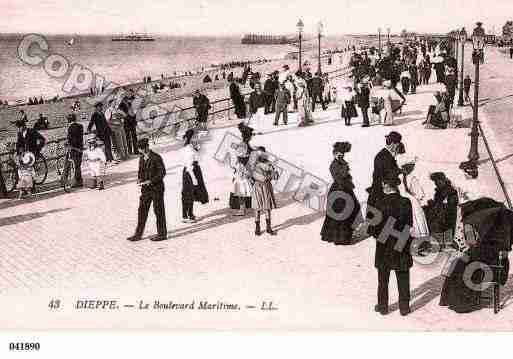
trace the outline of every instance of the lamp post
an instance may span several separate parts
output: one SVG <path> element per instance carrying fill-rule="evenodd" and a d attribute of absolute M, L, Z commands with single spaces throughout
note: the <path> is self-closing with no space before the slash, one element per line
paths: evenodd
<path fill-rule="evenodd" d="M 461 164 L 460 167 L 473 178 L 478 178 L 478 173 L 477 162 L 479 159 L 478 145 L 479 131 L 478 109 L 479 109 L 479 69 L 483 56 L 483 51 L 485 43 L 485 31 L 482 27 L 482 22 L 476 22 L 477 27 L 473 31 L 472 37 L 473 45 L 473 50 L 472 59 L 475 66 L 474 91 L 473 112 L 472 127 L 470 137 L 471 135 L 471 145 L 468 156 L 468 161 Z"/>
<path fill-rule="evenodd" d="M 381 59 L 382 53 L 381 35 L 381 28 L 378 28 L 378 54 L 380 59 Z"/>
<path fill-rule="evenodd" d="M 390 46 L 390 37 L 391 29 L 389 28 L 387 28 L 387 45 Z"/>
<path fill-rule="evenodd" d="M 460 107 L 464 105 L 463 90 L 464 67 L 464 55 L 465 45 L 467 38 L 467 34 L 465 28 L 463 27 L 459 33 L 459 39 L 461 43 L 461 63 L 460 82 L 459 91 L 458 106 L 461 106 Z"/>
<path fill-rule="evenodd" d="M 298 55 L 299 63 L 299 72 L 302 73 L 302 35 L 304 27 L 304 25 L 301 19 L 300 18 L 296 26 L 298 30 L 299 38 L 299 57 Z"/>
<path fill-rule="evenodd" d="M 322 75 L 321 68 L 321 39 L 323 31 L 324 26 L 321 20 L 318 23 L 318 73 L 320 77 Z"/>

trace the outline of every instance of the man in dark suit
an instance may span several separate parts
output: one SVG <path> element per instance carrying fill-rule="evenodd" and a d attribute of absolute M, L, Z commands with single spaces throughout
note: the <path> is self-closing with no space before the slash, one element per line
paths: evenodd
<path fill-rule="evenodd" d="M 274 100 L 276 88 L 275 87 L 275 82 L 273 78 L 273 74 L 268 74 L 268 78 L 264 83 L 265 105 L 265 109 L 264 113 L 267 114 L 272 113 L 273 102 Z"/>
<path fill-rule="evenodd" d="M 135 98 L 135 96 L 124 96 L 119 106 L 119 110 L 123 112 L 124 118 L 124 126 L 127 145 L 127 149 L 130 154 L 138 155 L 139 153 L 137 149 L 137 124 L 136 115 L 132 108 L 132 102 Z"/>
<path fill-rule="evenodd" d="M 382 222 L 376 227 L 379 234 L 376 239 L 375 266 L 378 271 L 378 288 L 377 295 L 378 303 L 375 307 L 375 311 L 383 315 L 388 314 L 388 289 L 390 273 L 393 269 L 396 275 L 399 295 L 399 304 L 400 314 L 404 316 L 410 314 L 410 280 L 409 271 L 413 264 L 413 260 L 410 252 L 411 240 L 410 230 L 413 224 L 413 213 L 410 199 L 400 196 L 398 188 L 401 182 L 397 175 L 388 174 L 383 180 L 383 187 L 384 195 L 381 201 Z"/>
<path fill-rule="evenodd" d="M 103 141 L 105 148 L 105 153 L 106 159 L 108 163 L 113 161 L 112 146 L 111 138 L 112 132 L 108 124 L 105 116 L 102 110 L 103 104 L 99 101 L 95 106 L 95 110 L 91 117 L 87 130 L 89 132 L 91 132 L 93 125 L 95 128 L 97 137 Z"/>
<path fill-rule="evenodd" d="M 237 117 L 240 119 L 242 119 L 246 117 L 246 109 L 244 101 L 244 97 L 241 95 L 239 86 L 238 85 L 233 79 L 230 82 L 229 90 L 230 92 L 230 97 L 233 103 Z"/>
<path fill-rule="evenodd" d="M 321 104 L 324 111 L 325 109 L 326 111 L 327 107 L 323 98 L 323 93 L 324 85 L 319 73 L 317 72 L 311 81 L 311 85 L 312 93 L 311 91 L 312 103 L 312 112 L 316 111 L 315 110 L 315 106 L 318 99 Z"/>
<path fill-rule="evenodd" d="M 376 156 L 374 160 L 374 164 L 373 179 L 371 187 L 366 190 L 369 194 L 367 205 L 367 218 L 373 220 L 376 215 L 375 210 L 380 211 L 381 210 L 380 206 L 384 195 L 382 184 L 385 177 L 389 175 L 398 175 L 400 171 L 395 158 L 397 154 L 405 153 L 403 142 L 402 144 L 402 137 L 399 133 L 392 131 L 386 137 L 386 146 Z M 376 237 L 377 234 L 375 225 L 369 225 L 368 232 L 372 235 Z"/>
<path fill-rule="evenodd" d="M 77 122 L 77 118 L 74 112 L 68 115 L 68 121 L 70 124 L 68 128 L 67 139 L 68 144 L 70 147 L 70 156 L 74 163 L 75 167 L 75 182 L 73 188 L 83 187 L 83 182 L 81 170 L 83 150 L 84 144 L 83 136 L 84 130 L 83 125 Z"/>
<path fill-rule="evenodd" d="M 27 122 L 24 120 L 17 120 L 15 124 L 18 128 L 17 140 L 16 147 L 16 154 L 21 155 L 25 152 L 31 152 L 37 157 L 41 152 L 46 143 L 46 139 L 36 130 L 27 127 Z"/>
<path fill-rule="evenodd" d="M 141 193 L 138 214 L 138 222 L 135 234 L 127 239 L 133 242 L 141 240 L 143 235 L 151 203 L 153 202 L 153 207 L 156 218 L 158 235 L 149 239 L 153 241 L 162 241 L 167 239 L 167 229 L 165 212 L 164 193 L 165 188 L 163 180 L 166 174 L 165 166 L 162 157 L 156 153 L 150 150 L 148 139 L 145 138 L 138 141 L 138 146 L 139 150 L 142 154 L 139 161 L 138 179 L 138 183 L 141 187 Z"/>
<path fill-rule="evenodd" d="M 365 81 L 362 81 L 362 86 L 358 93 L 358 105 L 362 111 L 363 121 L 362 127 L 369 127 L 370 125 L 369 123 L 368 110 L 370 106 L 370 90 L 368 86 L 367 80 L 363 80 Z"/>

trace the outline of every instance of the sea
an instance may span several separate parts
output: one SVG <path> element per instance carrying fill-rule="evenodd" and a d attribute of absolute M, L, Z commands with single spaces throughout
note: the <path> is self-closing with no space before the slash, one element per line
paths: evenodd
<path fill-rule="evenodd" d="M 69 64 L 79 64 L 88 68 L 96 74 L 103 76 L 107 81 L 122 84 L 141 82 L 146 75 L 156 79 L 163 75 L 167 77 L 186 71 L 196 71 L 216 65 L 233 61 L 243 61 L 263 59 L 281 59 L 288 53 L 298 49 L 291 45 L 242 45 L 240 36 L 223 37 L 191 36 L 186 37 L 172 36 L 157 36 L 152 42 L 113 42 L 110 35 L 101 36 L 83 35 L 50 35 L 44 36 L 49 46 L 48 54 L 58 54 L 66 58 Z M 0 100 L 9 102 L 26 101 L 28 97 L 51 99 L 56 95 L 64 96 L 62 79 L 51 78 L 44 70 L 42 66 L 31 66 L 24 63 L 18 56 L 18 48 L 22 40 L 27 34 L 0 34 Z M 344 48 L 355 43 L 352 38 L 343 36 L 322 38 L 322 51 L 326 49 Z M 317 50 L 317 40 L 313 35 L 310 39 L 306 38 L 304 46 L 314 56 Z"/>

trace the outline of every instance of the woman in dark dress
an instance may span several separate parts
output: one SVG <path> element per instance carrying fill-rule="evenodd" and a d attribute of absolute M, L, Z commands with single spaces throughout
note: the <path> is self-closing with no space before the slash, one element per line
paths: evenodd
<path fill-rule="evenodd" d="M 321 240 L 340 245 L 347 245 L 351 243 L 356 218 L 361 218 L 360 211 L 360 204 L 354 193 L 354 187 L 348 163 L 344 159 L 344 154 L 351 151 L 351 144 L 348 142 L 336 142 L 333 147 L 333 151 L 334 159 L 330 166 L 330 171 L 334 182 L 330 188 L 327 199 L 327 210 L 326 217 L 321 232 Z"/>
<path fill-rule="evenodd" d="M 504 205 L 486 198 L 461 204 L 461 214 L 462 220 L 459 224 L 463 229 L 466 244 L 466 248 L 447 264 L 444 272 L 445 278 L 440 300 L 440 305 L 445 306 L 458 313 L 468 313 L 481 308 L 481 295 L 487 287 L 481 284 L 485 282 L 497 281 L 502 285 L 506 284 L 509 271 L 509 261 L 507 257 L 500 259 L 501 254 L 511 250 L 510 244 L 512 231 L 511 218 L 510 212 L 507 221 L 503 218 L 501 226 L 496 220 L 491 229 L 485 234 L 482 230 L 478 230 L 475 226 L 463 223 L 467 217 L 481 207 L 491 205 L 497 207 Z M 501 261 L 503 268 L 499 271 L 494 269 Z"/>

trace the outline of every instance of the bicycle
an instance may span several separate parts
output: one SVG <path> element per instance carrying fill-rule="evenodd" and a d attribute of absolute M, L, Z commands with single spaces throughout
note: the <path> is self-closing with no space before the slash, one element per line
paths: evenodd
<path fill-rule="evenodd" d="M 18 171 L 18 167 L 17 162 L 18 160 L 15 148 L 16 148 L 16 143 L 10 142 L 6 146 L 9 152 L 9 158 L 5 162 L 6 170 L 4 174 L 4 180 L 6 187 L 7 192 L 10 193 L 15 190 L 19 180 Z M 36 153 L 36 160 L 34 164 L 34 173 L 35 171 L 34 184 L 39 185 L 43 184 L 46 180 L 48 175 L 48 170 L 46 158 L 40 153 Z"/>
<path fill-rule="evenodd" d="M 71 155 L 71 151 L 78 151 L 82 154 L 82 149 L 73 148 L 67 143 L 64 144 L 65 151 L 65 155 L 57 160 L 56 169 L 57 173 L 60 177 L 60 182 L 65 192 L 68 193 L 72 190 L 75 177 L 76 170 L 75 163 Z"/>

